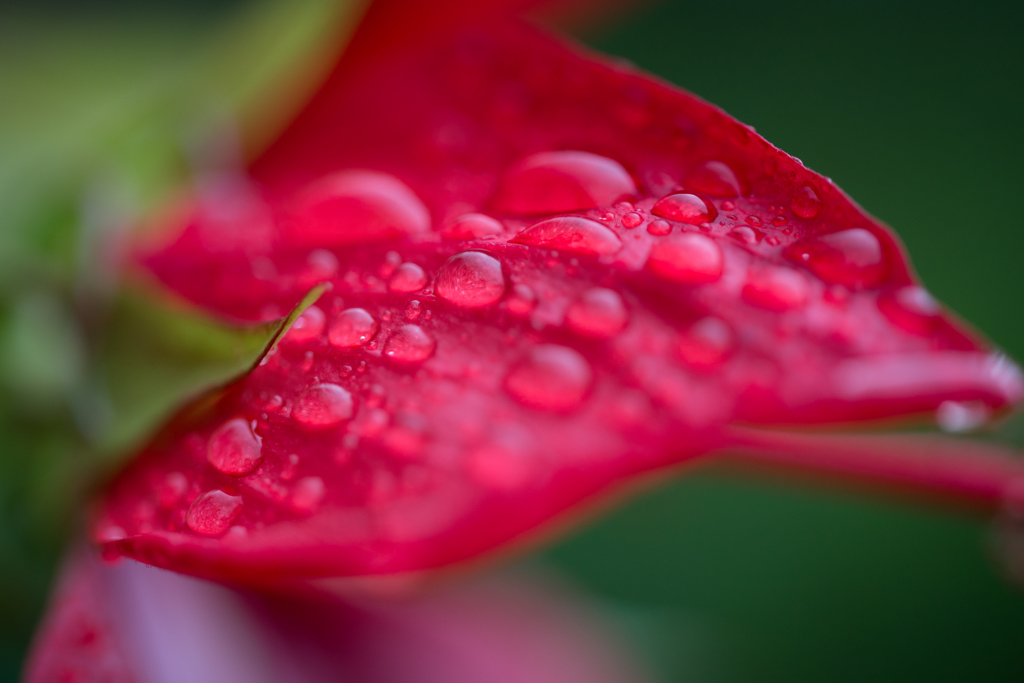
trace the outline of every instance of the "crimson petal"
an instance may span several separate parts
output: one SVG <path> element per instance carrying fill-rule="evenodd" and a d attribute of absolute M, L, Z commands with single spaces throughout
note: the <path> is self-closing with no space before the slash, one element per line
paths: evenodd
<path fill-rule="evenodd" d="M 220 315 L 257 319 L 288 309 L 313 282 L 330 281 L 334 290 L 319 301 L 326 331 L 292 336 L 200 421 L 161 437 L 110 486 L 97 517 L 96 534 L 109 550 L 187 573 L 255 581 L 269 577 L 398 572 L 462 561 L 520 538 L 571 508 L 636 477 L 728 444 L 725 425 L 862 421 L 934 410 L 945 401 L 969 402 L 991 412 L 1021 400 L 1020 371 L 939 307 L 917 284 L 896 238 L 830 183 L 711 105 L 627 67 L 597 59 L 529 27 L 508 23 L 473 26 L 409 50 L 341 66 L 287 132 L 251 169 L 252 180 L 276 228 L 271 243 L 241 243 L 211 253 L 201 210 L 170 245 L 143 260 L 168 287 Z M 261 443 L 260 465 L 250 473 L 217 470 L 206 456 L 211 435 L 238 418 L 247 420 Z M 665 197 L 682 194 L 686 209 L 653 208 Z M 187 482 L 175 495 L 164 495 L 170 482 Z M 487 229 L 452 229 L 461 220 Z"/>

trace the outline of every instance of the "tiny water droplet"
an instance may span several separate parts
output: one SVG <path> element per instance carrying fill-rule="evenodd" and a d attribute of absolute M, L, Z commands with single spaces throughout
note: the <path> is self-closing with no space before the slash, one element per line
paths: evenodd
<path fill-rule="evenodd" d="M 584 357 L 571 348 L 550 344 L 542 344 L 531 348 L 522 359 L 512 367 L 505 380 L 505 387 L 511 396 L 528 407 L 556 412 L 566 412 L 574 409 L 581 404 L 592 382 L 592 372 L 589 364 Z"/>
<path fill-rule="evenodd" d="M 375 336 L 379 328 L 377 321 L 365 310 L 361 308 L 351 308 L 342 311 L 332 323 L 328 332 L 328 339 L 333 346 L 344 348 L 354 348 L 364 345 Z"/>
<path fill-rule="evenodd" d="M 769 310 L 778 312 L 803 306 L 807 301 L 809 293 L 809 284 L 803 274 L 788 268 L 766 267 L 751 270 L 748 274 L 747 281 L 742 291 L 743 298 L 752 305 Z"/>
<path fill-rule="evenodd" d="M 792 198 L 790 203 L 790 207 L 797 216 L 805 219 L 811 219 L 816 217 L 819 213 L 822 207 L 822 203 L 816 190 L 809 184 L 805 184 L 799 188 Z"/>
<path fill-rule="evenodd" d="M 651 210 L 652 214 L 668 219 L 693 225 L 699 225 L 713 220 L 717 215 L 717 210 L 712 206 L 696 195 L 685 193 L 676 193 L 664 197 L 657 202 Z"/>
<path fill-rule="evenodd" d="M 747 226 L 740 226 L 730 231 L 729 236 L 746 245 L 754 245 L 759 242 L 761 236 L 759 232 Z"/>
<path fill-rule="evenodd" d="M 309 253 L 307 260 L 308 270 L 305 274 L 307 279 L 312 280 L 326 279 L 332 277 L 337 274 L 339 264 L 336 256 L 332 253 L 324 249 L 315 249 Z"/>
<path fill-rule="evenodd" d="M 291 481 L 295 476 L 299 462 L 299 456 L 293 453 L 289 455 L 281 470 L 280 475 L 281 480 L 286 481 Z"/>
<path fill-rule="evenodd" d="M 647 269 L 662 277 L 679 283 L 697 285 L 716 281 L 722 276 L 724 259 L 721 248 L 712 238 L 699 233 L 685 233 L 656 243 L 652 248 L 646 264 Z"/>
<path fill-rule="evenodd" d="M 854 287 L 874 286 L 882 282 L 887 274 L 887 266 L 879 239 L 871 232 L 862 228 L 852 228 L 802 240 L 787 248 L 785 254 L 792 261 L 804 264 L 822 280 Z"/>
<path fill-rule="evenodd" d="M 658 219 L 650 222 L 647 227 L 647 232 L 652 235 L 659 236 L 665 236 L 671 233 L 673 227 L 667 221 Z"/>
<path fill-rule="evenodd" d="M 772 221 L 772 225 L 776 227 L 780 227 L 786 224 L 787 220 L 784 216 L 776 216 Z"/>
<path fill-rule="evenodd" d="M 758 216 L 748 215 L 745 220 L 750 225 L 756 227 L 761 227 L 762 222 Z"/>
<path fill-rule="evenodd" d="M 505 302 L 506 309 L 513 315 L 520 317 L 527 317 L 532 313 L 537 304 L 537 300 L 536 296 L 531 288 L 524 284 L 515 284 L 511 289 L 510 293 Z"/>
<path fill-rule="evenodd" d="M 699 166 L 687 176 L 685 185 L 703 194 L 718 197 L 735 197 L 741 194 L 740 184 L 734 171 L 722 161 L 710 160 Z"/>
<path fill-rule="evenodd" d="M 256 469 L 262 458 L 262 441 L 252 430 L 249 422 L 242 418 L 234 418 L 221 425 L 211 436 L 207 444 L 206 454 L 208 462 L 220 472 L 236 477 L 244 476 Z"/>
<path fill-rule="evenodd" d="M 730 353 L 734 343 L 732 331 L 727 324 L 717 318 L 707 317 L 696 322 L 680 335 L 676 348 L 678 356 L 688 365 L 701 368 L 714 366 L 724 360 Z"/>
<path fill-rule="evenodd" d="M 619 294 L 612 290 L 604 288 L 590 288 L 570 305 L 566 313 L 566 324 L 574 331 L 583 335 L 598 338 L 607 338 L 615 335 L 624 328 L 628 319 L 628 313 Z"/>
<path fill-rule="evenodd" d="M 291 504 L 296 511 L 303 514 L 311 514 L 316 511 L 324 497 L 326 490 L 324 482 L 320 477 L 312 476 L 303 478 L 296 482 L 292 493 Z"/>
<path fill-rule="evenodd" d="M 415 320 L 419 318 L 423 309 L 421 302 L 414 299 L 408 303 L 405 309 L 405 316 L 407 320 Z"/>
<path fill-rule="evenodd" d="M 449 222 L 440 231 L 442 238 L 450 240 L 466 240 L 479 239 L 490 236 L 501 234 L 504 230 L 502 223 L 492 217 L 478 213 L 466 213 Z"/>
<path fill-rule="evenodd" d="M 436 341 L 418 325 L 408 324 L 399 327 L 392 332 L 384 347 L 384 354 L 390 359 L 396 362 L 406 364 L 419 363 L 431 357 L 435 351 Z"/>
<path fill-rule="evenodd" d="M 580 217 L 571 216 L 552 218 L 538 222 L 517 234 L 510 242 L 517 244 L 529 245 L 594 256 L 613 254 L 621 250 L 621 241 L 615 233 L 607 227 L 596 221 Z"/>
<path fill-rule="evenodd" d="M 300 364 L 300 369 L 304 372 L 309 372 L 313 367 L 315 358 L 314 357 L 314 353 L 311 351 L 306 351 Z"/>
<path fill-rule="evenodd" d="M 388 287 L 391 292 L 408 293 L 417 292 L 423 289 L 427 282 L 427 278 L 425 273 L 419 265 L 407 262 L 399 265 L 389 279 Z"/>
<path fill-rule="evenodd" d="M 186 525 L 195 533 L 207 536 L 220 536 L 230 527 L 242 511 L 242 497 L 228 494 L 221 490 L 212 490 L 200 495 L 194 500 L 189 508 L 186 518 Z"/>
<path fill-rule="evenodd" d="M 643 222 L 643 218 L 641 214 L 635 211 L 631 211 L 624 214 L 621 220 L 623 227 L 630 229 L 636 228 Z"/>
<path fill-rule="evenodd" d="M 512 491 L 521 488 L 529 482 L 535 466 L 532 458 L 523 453 L 512 451 L 511 449 L 495 445 L 487 445 L 471 451 L 466 459 L 466 470 L 470 477 L 479 485 L 499 491 Z"/>
<path fill-rule="evenodd" d="M 325 316 L 322 310 L 315 305 L 311 305 L 297 317 L 288 331 L 285 338 L 288 342 L 295 343 L 302 343 L 311 341 L 317 338 L 323 331 L 325 324 Z"/>
<path fill-rule="evenodd" d="M 394 272 L 397 267 L 401 264 L 402 260 L 401 255 L 395 251 L 388 251 L 385 255 L 382 263 L 379 269 L 380 276 L 383 278 L 389 278 Z"/>
<path fill-rule="evenodd" d="M 315 429 L 332 427 L 351 418 L 353 411 L 353 401 L 350 393 L 342 387 L 332 383 L 320 383 L 310 387 L 301 394 L 291 412 L 292 419 L 307 428 Z"/>
<path fill-rule="evenodd" d="M 933 330 L 938 321 L 942 306 L 923 288 L 915 285 L 910 285 L 886 292 L 879 297 L 878 304 L 880 309 L 889 320 L 899 327 L 909 332 L 920 334 L 926 334 Z"/>
<path fill-rule="evenodd" d="M 175 506 L 182 498 L 188 488 L 188 481 L 184 474 L 177 472 L 171 472 L 165 477 L 163 482 L 160 487 L 158 494 L 158 500 L 161 507 L 165 509 L 169 509 Z"/>
<path fill-rule="evenodd" d="M 477 251 L 466 251 L 454 255 L 443 264 L 437 276 L 436 287 L 437 296 L 457 306 L 465 308 L 480 308 L 496 304 L 505 293 L 505 284 L 500 262 L 489 254 Z"/>
<path fill-rule="evenodd" d="M 501 213 L 520 215 L 542 215 L 575 211 L 602 206 L 610 206 L 623 197 L 637 194 L 637 188 L 630 174 L 616 161 L 599 155 L 580 151 L 553 151 L 535 154 L 524 159 L 512 167 L 505 176 L 494 202 L 495 209 Z"/>
<path fill-rule="evenodd" d="M 393 176 L 375 171 L 347 170 L 330 175 L 312 184 L 298 195 L 293 206 L 293 220 L 286 223 L 286 235 L 293 244 L 316 247 L 335 246 L 398 238 L 426 232 L 430 227 L 430 214 L 418 197 L 403 183 Z"/>

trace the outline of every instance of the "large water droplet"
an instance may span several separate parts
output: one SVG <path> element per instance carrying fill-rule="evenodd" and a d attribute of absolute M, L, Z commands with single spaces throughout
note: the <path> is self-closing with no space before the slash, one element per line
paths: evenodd
<path fill-rule="evenodd" d="M 477 251 L 467 251 L 456 254 L 442 265 L 437 277 L 435 290 L 437 295 L 455 305 L 465 308 L 479 308 L 489 306 L 498 302 L 504 294 L 505 284 L 500 262 L 491 255 Z"/>
<path fill-rule="evenodd" d="M 838 283 L 854 287 L 874 286 L 883 281 L 888 273 L 880 241 L 872 232 L 861 228 L 853 228 L 802 240 L 786 249 L 785 254 L 792 261 L 803 264 L 825 281 Z"/>
<path fill-rule="evenodd" d="M 669 238 L 654 244 L 649 255 L 646 266 L 651 271 L 666 279 L 685 284 L 701 284 L 717 281 L 722 275 L 724 259 L 721 248 L 712 238 L 698 233 L 686 233 Z"/>
<path fill-rule="evenodd" d="M 809 284 L 802 274 L 789 268 L 768 267 L 755 269 L 748 273 L 748 278 L 741 295 L 748 303 L 767 310 L 780 311 L 801 307 L 806 303 L 809 293 Z"/>
<path fill-rule="evenodd" d="M 512 367 L 505 380 L 505 389 L 519 402 L 529 407 L 558 412 L 565 412 L 574 409 L 583 401 L 592 381 L 592 371 L 586 359 L 576 351 L 567 347 L 550 344 L 543 344 L 534 347 L 517 363 Z"/>
<path fill-rule="evenodd" d="M 601 206 L 610 206 L 624 196 L 637 194 L 637 188 L 630 174 L 617 161 L 591 153 L 578 151 L 555 151 L 535 154 L 514 165 L 506 175 L 494 201 L 494 207 L 498 212 L 519 215 L 541 215 L 576 211 Z"/>
<path fill-rule="evenodd" d="M 399 327 L 393 331 L 388 339 L 384 349 L 384 354 L 390 359 L 396 362 L 406 364 L 419 363 L 431 357 L 436 347 L 436 341 L 420 327 L 413 324 L 407 324 Z"/>
<path fill-rule="evenodd" d="M 631 229 L 638 227 L 643 221 L 643 217 L 640 213 L 633 211 L 625 213 L 622 217 L 621 222 L 624 228 Z"/>
<path fill-rule="evenodd" d="M 390 291 L 401 293 L 411 293 L 420 291 L 427 285 L 427 278 L 425 273 L 419 265 L 407 262 L 398 266 L 392 274 L 389 280 L 388 287 Z"/>
<path fill-rule="evenodd" d="M 291 411 L 291 415 L 294 420 L 305 427 L 313 429 L 333 427 L 351 418 L 353 411 L 353 401 L 350 393 L 342 387 L 332 383 L 321 383 L 310 387 L 301 394 Z"/>
<path fill-rule="evenodd" d="M 726 323 L 714 317 L 707 317 L 696 322 L 680 335 L 677 345 L 677 353 L 682 360 L 689 365 L 697 367 L 708 367 L 716 365 L 725 359 L 731 351 L 734 343 L 732 332 Z"/>
<path fill-rule="evenodd" d="M 543 247 L 563 251 L 596 256 L 612 254 L 621 250 L 621 241 L 614 232 L 600 223 L 584 218 L 571 216 L 551 218 L 537 223 L 520 232 L 510 242 L 519 244 Z"/>
<path fill-rule="evenodd" d="M 466 240 L 479 239 L 490 236 L 500 234 L 504 231 L 502 224 L 492 217 L 477 213 L 468 213 L 460 216 L 447 224 L 441 229 L 440 233 L 443 238 L 451 240 Z"/>
<path fill-rule="evenodd" d="M 885 293 L 879 297 L 878 304 L 880 309 L 889 320 L 906 331 L 918 334 L 926 334 L 932 331 L 939 320 L 941 306 L 925 289 L 919 286 L 913 285 L 899 288 Z"/>
<path fill-rule="evenodd" d="M 799 188 L 792 198 L 790 204 L 791 208 L 796 215 L 802 218 L 808 219 L 815 218 L 819 213 L 822 207 L 822 203 L 815 189 L 810 184 L 805 184 Z"/>
<path fill-rule="evenodd" d="M 721 161 L 712 160 L 704 163 L 692 171 L 686 178 L 686 186 L 703 194 L 718 197 L 735 197 L 741 195 L 741 187 L 736 175 L 730 167 Z"/>
<path fill-rule="evenodd" d="M 207 460 L 215 468 L 221 472 L 232 476 L 239 477 L 249 474 L 258 466 L 262 458 L 260 437 L 254 434 L 248 422 L 240 417 L 227 421 L 212 434 L 207 445 Z"/>
<path fill-rule="evenodd" d="M 319 180 L 304 190 L 296 199 L 293 211 L 293 220 L 286 224 L 286 234 L 292 243 L 312 247 L 334 246 L 397 238 L 426 232 L 430 227 L 430 215 L 423 203 L 405 184 L 389 174 L 364 170 L 349 170 L 336 173 Z"/>
<path fill-rule="evenodd" d="M 686 193 L 676 193 L 664 197 L 657 202 L 651 210 L 653 214 L 672 220 L 694 225 L 699 225 L 713 220 L 717 215 L 717 210 L 698 196 Z"/>
<path fill-rule="evenodd" d="M 352 348 L 362 346 L 371 340 L 376 334 L 378 330 L 378 322 L 365 310 L 361 308 L 352 308 L 342 311 L 332 323 L 328 331 L 328 339 L 333 346 L 345 348 Z"/>
<path fill-rule="evenodd" d="M 295 343 L 302 343 L 314 340 L 322 333 L 325 325 L 325 316 L 322 310 L 316 306 L 310 306 L 298 316 L 288 331 L 285 338 L 288 342 Z"/>
<path fill-rule="evenodd" d="M 570 305 L 566 313 L 566 324 L 573 330 L 583 335 L 598 338 L 612 337 L 624 328 L 628 319 L 628 313 L 619 294 L 612 290 L 604 288 L 593 288 L 586 291 Z"/>
<path fill-rule="evenodd" d="M 187 526 L 195 533 L 207 536 L 220 536 L 231 526 L 242 510 L 242 497 L 234 496 L 219 490 L 213 490 L 200 495 L 194 500 L 189 509 L 186 518 Z"/>

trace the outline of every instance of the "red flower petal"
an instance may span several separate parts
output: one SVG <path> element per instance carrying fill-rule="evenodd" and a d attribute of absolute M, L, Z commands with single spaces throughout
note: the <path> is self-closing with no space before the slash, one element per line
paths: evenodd
<path fill-rule="evenodd" d="M 253 181 L 278 226 L 269 252 L 253 242 L 208 250 L 201 210 L 173 244 L 145 261 L 169 287 L 211 310 L 255 320 L 267 310 L 287 310 L 314 281 L 331 280 L 334 290 L 320 300 L 327 332 L 305 340 L 306 327 L 224 397 L 205 419 L 156 441 L 109 489 L 96 534 L 121 553 L 182 572 L 237 578 L 414 570 L 465 559 L 519 538 L 571 507 L 641 473 L 685 460 L 726 442 L 722 427 L 734 423 L 799 423 L 862 420 L 935 410 L 943 401 L 971 401 L 999 410 L 1024 394 L 1019 371 L 950 318 L 916 285 L 895 238 L 832 185 L 718 110 L 685 93 L 621 66 L 605 64 L 522 26 L 476 27 L 416 50 L 342 67 L 286 134 L 252 168 Z M 262 459 L 253 473 L 237 477 L 211 466 L 206 456 L 211 435 L 238 417 L 255 421 Z M 211 491 L 243 502 L 219 539 L 189 530 L 188 510 Z M 172 503 L 159 493 L 183 477 L 189 485 Z"/>
<path fill-rule="evenodd" d="M 407 595 L 400 601 L 362 597 L 352 604 L 321 590 L 278 596 L 243 593 L 126 561 L 110 567 L 82 552 L 65 568 L 58 592 L 33 646 L 25 671 L 24 683 L 129 683 L 133 681 L 217 681 L 221 683 L 325 683 L 333 681 L 411 683 L 622 683 L 646 680 L 626 651 L 596 615 L 553 588 L 536 581 L 494 579 L 423 595 Z"/>

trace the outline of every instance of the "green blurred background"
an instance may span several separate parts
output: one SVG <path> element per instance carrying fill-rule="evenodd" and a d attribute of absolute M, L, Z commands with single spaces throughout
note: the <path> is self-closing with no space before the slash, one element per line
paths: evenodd
<path fill-rule="evenodd" d="M 532 560 L 562 573 L 604 605 L 665 681 L 1018 681 L 1024 679 L 1024 592 L 1004 582 L 992 558 L 990 520 L 887 500 L 711 471 L 659 488 L 589 525 Z M 837 183 L 868 210 L 894 226 L 908 246 L 920 275 L 934 293 L 1017 358 L 1024 358 L 1024 318 L 1015 294 L 1024 290 L 1024 209 L 1017 207 L 1024 180 L 1024 7 L 1021 3 L 757 2 L 649 2 L 582 38 L 601 51 L 619 55 L 712 101 Z M 122 182 L 134 206 L 184 163 L 154 139 L 179 124 L 142 84 L 183 82 L 211 34 L 232 24 L 242 2 L 6 2 L 0 18 L 0 248 L 4 367 L 12 367 L 26 323 L 44 340 L 63 324 L 58 304 L 25 302 L 26 281 L 58 302 L 78 285 L 65 231 L 81 224 L 98 179 L 137 173 L 143 180 Z M 61 412 L 26 415 L 3 405 L 0 436 L 0 680 L 14 680 L 45 593 L 58 544 L 30 486 L 36 460 L 75 471 L 68 460 L 36 458 L 38 452 L 75 448 L 75 438 L 54 429 Z M 139 115 L 126 137 L 111 133 L 105 106 L 128 101 L 161 115 Z M 18 374 L 6 370 L 5 405 L 16 393 Z M 29 242 L 34 266 L 23 273 L 24 247 Z M 175 102 L 195 102 L 178 91 Z"/>

